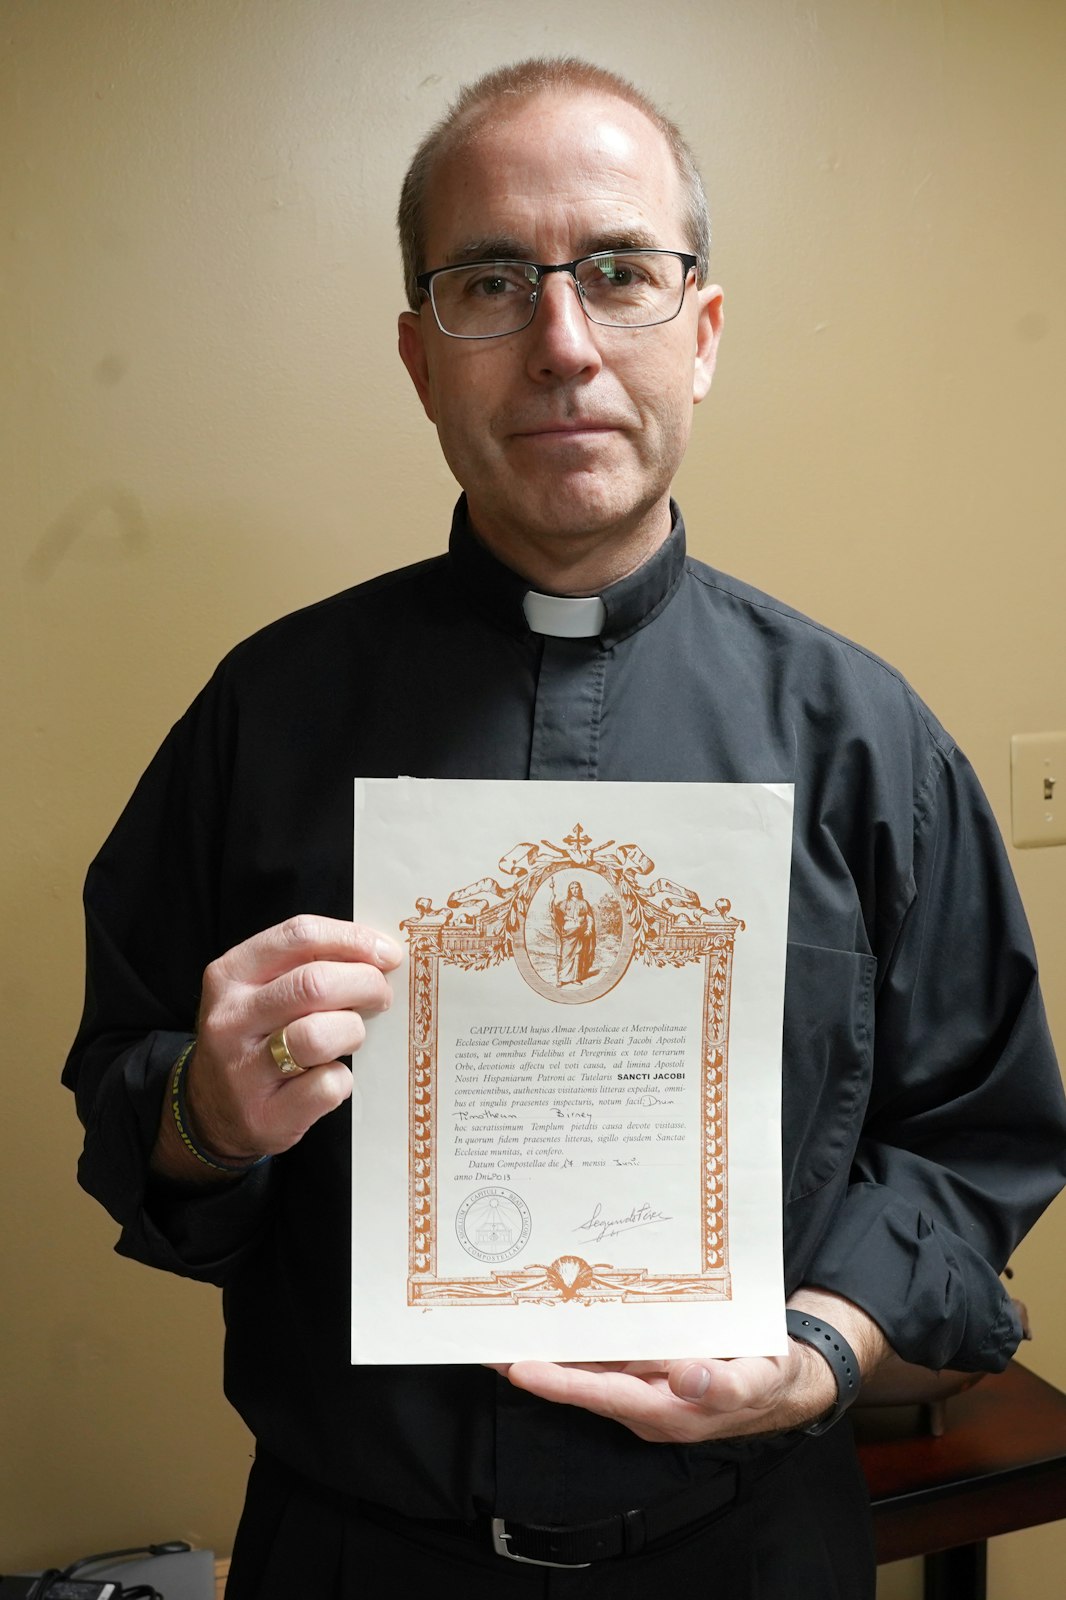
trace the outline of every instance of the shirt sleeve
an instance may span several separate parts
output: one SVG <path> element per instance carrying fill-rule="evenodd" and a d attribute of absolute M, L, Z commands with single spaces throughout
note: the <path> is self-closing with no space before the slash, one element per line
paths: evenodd
<path fill-rule="evenodd" d="M 264 1163 L 240 1178 L 188 1192 L 153 1177 L 149 1168 L 169 1079 L 178 1055 L 194 1033 L 203 967 L 218 953 L 217 874 L 223 818 L 225 720 L 216 683 L 203 693 L 165 741 L 88 873 L 84 895 L 87 933 L 86 994 L 81 1024 L 62 1076 L 74 1093 L 85 1133 L 78 1180 L 121 1225 L 118 1253 L 182 1275 L 220 1284 L 255 1243 L 269 1213 L 273 1162 Z"/>
<path fill-rule="evenodd" d="M 999 832 L 974 774 L 958 750 L 938 750 L 916 809 L 911 894 L 893 944 L 879 961 L 871 1092 L 846 1192 L 805 1273 L 806 1281 L 851 1299 L 876 1319 L 899 1356 L 934 1369 L 999 1370 L 1011 1359 L 1022 1330 L 998 1275 L 1014 1247 L 1061 1187 L 1066 1173 L 1066 1127 L 1062 1088 L 1041 1000 L 1032 941 Z"/>

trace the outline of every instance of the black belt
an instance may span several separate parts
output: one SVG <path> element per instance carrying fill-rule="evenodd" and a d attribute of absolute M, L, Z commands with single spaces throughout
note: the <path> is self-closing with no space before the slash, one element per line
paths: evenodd
<path fill-rule="evenodd" d="M 583 1524 L 553 1526 L 516 1523 L 507 1518 L 483 1516 L 473 1521 L 411 1518 L 379 1504 L 363 1501 L 348 1502 L 351 1506 L 376 1523 L 408 1533 L 415 1527 L 441 1535 L 458 1536 L 485 1546 L 491 1544 L 497 1554 L 512 1560 L 550 1566 L 583 1567 L 600 1560 L 637 1554 L 648 1545 L 683 1530 L 694 1532 L 739 1497 L 741 1474 L 735 1466 L 725 1465 L 709 1482 L 691 1488 L 669 1500 Z"/>
<path fill-rule="evenodd" d="M 583 1567 L 600 1560 L 637 1554 L 649 1544 L 682 1530 L 695 1531 L 738 1497 L 740 1475 L 735 1467 L 726 1466 L 709 1482 L 662 1503 L 617 1514 L 595 1522 L 570 1526 L 523 1525 L 501 1518 L 481 1519 L 480 1532 L 488 1519 L 494 1549 L 500 1555 L 519 1561 L 550 1566 Z"/>
<path fill-rule="evenodd" d="M 350 1496 L 307 1478 L 260 1449 L 256 1465 L 266 1473 L 285 1482 L 298 1484 L 316 1501 L 335 1506 L 341 1513 L 354 1513 L 402 1534 L 420 1529 L 431 1535 L 462 1537 L 509 1559 L 550 1566 L 583 1567 L 605 1559 L 635 1555 L 650 1545 L 679 1532 L 694 1533 L 743 1495 L 747 1482 L 771 1466 L 770 1461 L 754 1469 L 725 1462 L 713 1477 L 665 1500 L 582 1524 L 557 1525 L 523 1524 L 504 1517 L 484 1515 L 470 1521 L 413 1517 L 381 1504 Z"/>

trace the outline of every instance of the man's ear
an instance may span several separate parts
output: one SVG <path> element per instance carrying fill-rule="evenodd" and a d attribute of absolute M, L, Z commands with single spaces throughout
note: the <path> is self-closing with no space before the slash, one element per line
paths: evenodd
<path fill-rule="evenodd" d="M 427 416 L 431 422 L 436 423 L 435 410 L 433 404 L 421 316 L 412 311 L 403 311 L 398 318 L 398 347 L 401 358 L 411 378 Z"/>
<path fill-rule="evenodd" d="M 714 374 L 718 345 L 724 321 L 723 302 L 723 292 L 718 285 L 708 285 L 699 290 L 699 305 L 694 370 L 693 396 L 694 404 L 698 404 L 709 392 Z"/>

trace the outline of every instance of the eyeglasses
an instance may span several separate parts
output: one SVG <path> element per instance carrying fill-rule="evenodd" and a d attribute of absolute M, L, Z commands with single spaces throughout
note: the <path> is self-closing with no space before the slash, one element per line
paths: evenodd
<path fill-rule="evenodd" d="M 417 276 L 417 287 L 428 296 L 439 329 L 450 337 L 473 339 L 500 337 L 519 332 L 533 322 L 544 277 L 557 272 L 571 275 L 586 317 L 594 323 L 611 327 L 644 328 L 674 320 L 681 310 L 688 282 L 697 265 L 696 255 L 670 250 L 651 249 L 594 254 L 556 265 L 510 260 L 492 260 L 430 270 Z"/>

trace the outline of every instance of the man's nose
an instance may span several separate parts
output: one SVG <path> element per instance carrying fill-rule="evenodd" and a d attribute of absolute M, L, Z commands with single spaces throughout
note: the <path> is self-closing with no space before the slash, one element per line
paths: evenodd
<path fill-rule="evenodd" d="M 572 378 L 586 371 L 596 371 L 603 365 L 593 326 L 585 314 L 576 280 L 571 273 L 558 272 L 541 278 L 535 314 L 528 331 L 528 367 L 532 376 L 542 380 L 546 378 Z"/>

